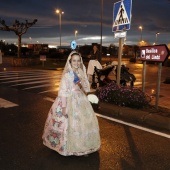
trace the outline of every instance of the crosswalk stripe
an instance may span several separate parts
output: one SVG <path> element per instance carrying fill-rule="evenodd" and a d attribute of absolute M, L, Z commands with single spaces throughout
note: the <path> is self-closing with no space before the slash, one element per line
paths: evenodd
<path fill-rule="evenodd" d="M 43 84 L 45 85 L 32 86 L 33 87 L 23 88 L 22 90 L 35 89 L 35 88 L 46 87 L 52 86 L 55 87 L 55 85 L 51 84 Z"/>
<path fill-rule="evenodd" d="M 2 98 L 0 98 L 0 108 L 6 108 L 18 106 L 18 105 L 10 101 L 6 100 Z"/>
<path fill-rule="evenodd" d="M 43 99 L 51 102 L 54 102 L 55 100 L 55 99 L 48 97 L 46 97 Z"/>
<path fill-rule="evenodd" d="M 6 71 L 0 72 L 0 74 L 11 73 L 19 73 L 26 72 L 24 73 L 29 72 L 49 72 L 46 70 L 18 70 L 16 71 Z"/>
<path fill-rule="evenodd" d="M 8 76 L 3 77 L 5 81 L 6 80 L 19 79 L 27 77 L 25 78 L 32 78 L 30 77 L 35 78 L 33 77 L 37 78 L 35 77 L 46 76 L 50 76 L 46 74 L 41 74 L 43 75 L 34 75 L 24 76 L 26 75 L 22 76 L 21 75 L 19 76 L 15 76 L 9 77 L 9 75 L 7 79 L 6 77 Z M 55 76 L 61 76 L 59 75 L 52 75 Z M 1 75 L 0 77 L 1 79 Z"/>
<path fill-rule="evenodd" d="M 62 70 L 54 71 L 50 72 L 48 69 L 48 71 L 34 70 L 29 70 L 31 71 L 25 70 L 27 71 L 12 71 L 0 72 L 0 82 L 1 80 L 0 84 L 6 84 L 10 87 L 17 87 L 18 89 L 19 85 L 21 88 L 19 89 L 24 90 L 38 89 L 39 92 L 36 93 L 42 94 L 50 92 L 58 91 L 60 81 L 62 73 Z M 44 88 L 44 87 L 48 87 L 45 91 Z M 25 88 L 21 87 L 24 86 L 25 86 Z M 41 90 L 42 88 L 43 90 Z"/>
<path fill-rule="evenodd" d="M 58 91 L 59 89 L 59 85 L 57 88 L 50 90 L 42 91 L 38 93 L 41 94 L 51 92 Z"/>
<path fill-rule="evenodd" d="M 49 72 L 37 72 L 39 73 L 35 72 L 27 72 L 23 73 L 25 72 L 21 73 L 17 72 L 19 73 L 3 73 L 3 75 L 0 71 L 0 78 L 11 77 L 18 77 L 27 76 L 31 76 L 38 75 L 36 76 L 40 75 L 38 76 L 45 75 L 49 75 Z M 60 75 L 63 73 L 60 71 L 56 71 L 58 72 L 53 73 L 53 75 Z"/>
<path fill-rule="evenodd" d="M 45 80 L 43 79 L 47 80 L 47 78 L 50 79 L 48 78 L 52 79 L 56 79 L 54 80 L 59 79 L 59 77 L 39 77 L 35 78 L 34 79 L 32 78 L 25 78 L 21 79 L 17 80 L 19 79 L 10 81 L 0 82 L 3 84 L 9 83 L 22 82 L 27 81 L 40 80 Z"/>
<path fill-rule="evenodd" d="M 49 79 L 47 80 L 36 81 L 23 83 L 12 85 L 9 86 L 11 87 L 20 86 L 24 85 L 37 84 L 42 83 L 49 82 Z M 55 80 L 56 80 L 56 79 L 55 78 Z"/>

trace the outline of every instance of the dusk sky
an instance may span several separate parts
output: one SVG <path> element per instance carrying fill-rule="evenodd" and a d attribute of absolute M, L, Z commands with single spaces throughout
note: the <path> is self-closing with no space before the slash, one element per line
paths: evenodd
<path fill-rule="evenodd" d="M 28 29 L 27 33 L 22 36 L 22 43 L 41 43 L 53 45 L 57 46 L 60 42 L 59 20 L 59 16 L 55 12 L 56 9 L 60 9 L 65 12 L 62 16 L 61 24 L 62 28 L 62 36 L 61 41 L 62 45 L 69 45 L 72 40 L 76 38 L 77 44 L 81 45 L 95 43 L 100 43 L 100 0 L 47 0 L 49 1 L 41 0 L 30 0 L 26 1 L 20 0 L 1 0 L 0 7 L 0 18 L 5 20 L 7 25 L 12 25 L 16 19 L 23 23 L 26 19 L 31 23 L 34 19 L 38 19 L 38 22 L 32 27 Z M 141 35 L 141 31 L 138 26 L 143 26 L 142 36 L 143 34 L 143 40 L 153 44 L 156 39 L 156 33 L 160 32 L 157 38 L 157 44 L 170 44 L 170 0 L 132 0 L 132 12 L 131 27 L 127 34 L 126 45 L 132 45 L 136 44 L 140 41 Z M 112 43 L 113 44 L 118 45 L 118 39 L 114 39 L 114 33 L 112 32 L 113 16 L 113 7 L 115 2 L 119 2 L 116 0 L 103 0 L 103 45 L 108 46 Z M 17 43 L 17 37 L 14 32 L 0 31 L 0 40 L 4 40 L 8 43 Z M 78 30 L 77 36 L 75 37 L 75 30 Z"/>

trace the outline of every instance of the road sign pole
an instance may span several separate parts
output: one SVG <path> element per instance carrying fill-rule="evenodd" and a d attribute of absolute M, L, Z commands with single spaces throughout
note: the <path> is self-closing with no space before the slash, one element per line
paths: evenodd
<path fill-rule="evenodd" d="M 122 50 L 123 42 L 123 38 L 119 38 L 119 49 L 118 58 L 118 62 L 117 75 L 117 85 L 120 85 L 120 78 L 121 68 L 121 64 Z"/>
<path fill-rule="evenodd" d="M 2 53 L 0 49 L 0 64 L 2 64 Z"/>
<path fill-rule="evenodd" d="M 158 63 L 158 71 L 157 84 L 156 95 L 155 106 L 157 110 L 158 108 L 160 93 L 160 87 L 161 77 L 162 63 L 167 59 L 169 55 L 169 51 L 168 47 L 164 44 L 160 45 L 150 46 L 144 46 L 140 47 L 140 59 L 145 62 L 148 61 L 153 61 Z M 143 68 L 143 72 L 142 89 L 144 93 L 145 74 L 145 65 Z"/>
<path fill-rule="evenodd" d="M 145 85 L 146 71 L 146 61 L 143 62 L 143 66 L 142 79 L 142 91 L 145 92 Z"/>
<path fill-rule="evenodd" d="M 156 97 L 156 103 L 155 104 L 157 110 L 158 108 L 159 100 L 160 92 L 160 88 L 161 76 L 162 66 L 162 62 L 160 62 L 158 66 L 158 75 L 157 84 Z"/>

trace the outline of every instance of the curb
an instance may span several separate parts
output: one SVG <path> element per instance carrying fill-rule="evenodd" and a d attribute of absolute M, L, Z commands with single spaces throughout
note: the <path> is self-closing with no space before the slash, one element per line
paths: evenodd
<path fill-rule="evenodd" d="M 148 112 L 130 108 L 117 106 L 116 105 L 102 102 L 100 102 L 98 111 L 99 113 L 107 116 L 116 118 L 118 119 L 122 119 L 132 123 L 139 123 L 143 125 L 152 126 L 152 127 L 164 129 L 170 131 L 170 118 L 161 116 L 159 115 L 152 114 Z"/>

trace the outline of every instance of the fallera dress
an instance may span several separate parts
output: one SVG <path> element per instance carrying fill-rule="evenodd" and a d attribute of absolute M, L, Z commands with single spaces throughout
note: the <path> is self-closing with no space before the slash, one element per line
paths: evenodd
<path fill-rule="evenodd" d="M 74 82 L 74 78 L 75 76 L 73 71 L 71 68 L 69 61 L 73 52 L 69 55 L 61 80 L 58 96 L 55 100 L 48 114 L 44 129 L 43 137 L 43 144 L 51 149 L 56 151 L 60 154 L 64 156 L 75 155 L 77 156 L 84 155 L 94 152 L 100 149 L 100 138 L 98 122 L 97 118 L 90 103 L 87 98 L 84 92 L 88 92 L 90 89 L 89 83 L 87 79 L 86 71 L 81 58 L 81 68 L 78 69 L 79 73 L 78 76 L 81 80 L 82 88 L 81 88 L 76 84 Z M 62 107 L 66 107 L 66 114 L 62 114 Z"/>

